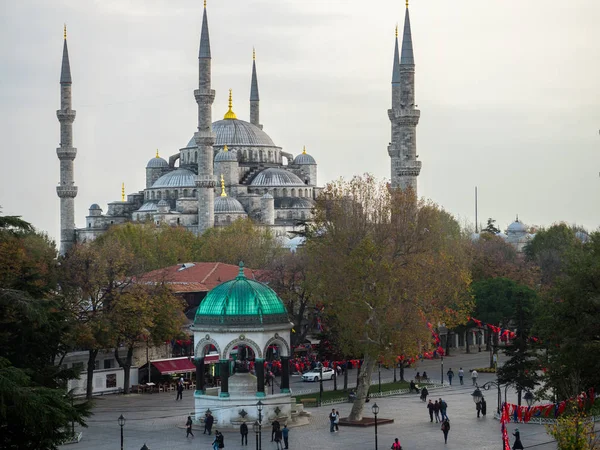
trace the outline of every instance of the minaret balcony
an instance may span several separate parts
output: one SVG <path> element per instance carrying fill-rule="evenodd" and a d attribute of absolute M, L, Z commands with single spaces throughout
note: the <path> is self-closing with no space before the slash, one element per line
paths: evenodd
<path fill-rule="evenodd" d="M 57 110 L 57 117 L 60 122 L 65 122 L 72 123 L 74 120 L 76 116 L 76 111 L 74 110 L 69 109 L 67 110 Z"/>
<path fill-rule="evenodd" d="M 395 173 L 399 176 L 418 176 L 420 173 L 422 165 L 421 161 L 413 160 L 405 160 L 403 161 L 399 161 L 394 165 L 394 169 Z"/>
<path fill-rule="evenodd" d="M 205 146 L 213 146 L 216 140 L 216 134 L 210 130 L 209 132 L 203 131 L 196 131 L 194 134 L 194 138 L 195 142 L 198 147 Z"/>
<path fill-rule="evenodd" d="M 72 147 L 60 147 L 56 149 L 56 150 L 59 160 L 74 160 L 77 154 L 77 149 Z"/>
<path fill-rule="evenodd" d="M 213 104 L 215 96 L 215 91 L 211 89 L 198 89 L 194 90 L 194 96 L 195 98 L 197 103 L 208 104 Z"/>
<path fill-rule="evenodd" d="M 78 187 L 73 185 L 62 185 L 56 187 L 57 195 L 58 193 L 59 198 L 75 198 L 78 192 Z"/>

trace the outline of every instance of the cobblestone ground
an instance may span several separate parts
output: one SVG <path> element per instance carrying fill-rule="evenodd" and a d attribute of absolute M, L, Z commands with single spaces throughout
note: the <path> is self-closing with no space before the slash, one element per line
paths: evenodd
<path fill-rule="evenodd" d="M 424 403 L 420 401 L 416 394 L 375 399 L 380 409 L 379 418 L 393 418 L 395 423 L 378 427 L 378 449 L 389 449 L 395 437 L 399 438 L 405 450 L 420 449 L 435 450 L 439 449 L 458 450 L 502 450 L 499 422 L 492 417 L 496 402 L 496 391 L 487 391 L 488 415 L 478 419 L 471 396 L 474 389 L 470 378 L 465 378 L 465 384 L 461 386 L 456 376 L 452 386 L 431 392 L 431 398 L 443 398 L 447 401 L 451 428 L 447 445 L 444 445 L 442 433 L 438 424 L 430 422 Z M 195 438 L 186 439 L 184 424 L 188 414 L 193 410 L 193 391 L 185 391 L 183 401 L 175 401 L 175 393 L 168 393 L 102 397 L 97 400 L 94 415 L 88 422 L 89 428 L 83 430 L 83 438 L 80 443 L 61 447 L 65 450 L 80 448 L 94 450 L 119 449 L 120 433 L 117 419 L 121 413 L 127 420 L 124 430 L 125 449 L 138 450 L 145 442 L 151 450 L 192 449 L 211 449 L 212 438 L 195 429 Z M 339 433 L 330 433 L 327 415 L 330 407 L 308 409 L 312 414 L 309 425 L 292 428 L 290 432 L 290 449 L 375 449 L 374 428 L 360 429 L 341 427 Z M 542 425 L 518 424 L 525 448 L 531 447 L 541 450 L 557 449 Z M 461 365 L 465 371 L 471 368 L 486 366 L 488 356 L 484 353 L 453 355 L 444 359 L 444 373 L 451 367 L 456 374 Z M 411 379 L 417 371 L 425 370 L 432 379 L 439 380 L 441 369 L 440 360 L 420 362 L 417 367 L 406 370 L 405 379 Z M 230 449 L 255 448 L 255 439 L 251 430 L 248 447 L 240 445 L 239 433 L 225 432 L 225 448 Z M 275 444 L 270 441 L 270 426 L 263 433 L 263 446 L 265 450 L 276 449 Z M 344 417 L 350 410 L 350 404 L 341 404 L 335 406 Z M 495 379 L 495 375 L 480 373 L 479 384 Z M 367 403 L 365 416 L 371 416 L 371 403 Z M 508 392 L 508 401 L 515 402 L 514 392 Z M 509 433 L 513 431 L 516 425 L 509 424 Z"/>

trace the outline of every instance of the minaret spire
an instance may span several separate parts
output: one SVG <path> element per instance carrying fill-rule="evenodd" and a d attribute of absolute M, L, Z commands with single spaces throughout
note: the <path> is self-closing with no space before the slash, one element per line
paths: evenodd
<path fill-rule="evenodd" d="M 398 25 L 396 25 L 395 40 L 395 46 L 393 62 L 392 84 L 400 84 L 400 60 L 399 56 L 398 33 Z"/>
<path fill-rule="evenodd" d="M 214 161 L 214 153 L 213 146 L 215 142 L 215 135 L 212 130 L 212 105 L 214 101 L 215 91 L 211 89 L 211 54 L 206 4 L 205 0 L 204 7 L 199 52 L 199 82 L 198 89 L 193 92 L 198 106 L 198 130 L 194 135 L 195 141 L 198 148 L 198 163 L 196 183 L 198 195 L 198 234 L 202 234 L 205 230 L 214 226 L 214 189 L 216 184 L 213 171 Z"/>
<path fill-rule="evenodd" d="M 410 189 L 417 195 L 417 179 L 421 169 L 421 162 L 417 160 L 416 147 L 416 127 L 419 121 L 420 113 L 415 104 L 415 70 L 412 37 L 408 4 L 407 0 L 406 5 L 403 35 L 401 51 L 399 56 L 397 37 L 395 43 L 394 62 L 392 80 L 392 108 L 387 112 L 391 122 L 392 139 L 387 151 L 391 158 L 391 184 L 393 188 Z"/>
<path fill-rule="evenodd" d="M 251 81 L 250 104 L 250 122 L 254 125 L 262 129 L 264 127 L 260 124 L 259 101 L 259 92 L 256 69 L 256 55 L 254 47 L 253 49 L 253 53 L 252 76 Z"/>
<path fill-rule="evenodd" d="M 56 152 L 60 162 L 60 181 L 57 187 L 57 194 L 60 199 L 60 221 L 61 225 L 60 242 L 60 254 L 64 255 L 74 245 L 76 240 L 75 233 L 74 200 L 77 194 L 77 188 L 74 184 L 74 173 L 73 162 L 78 151 L 73 147 L 72 126 L 76 113 L 72 108 L 71 86 L 72 82 L 66 35 L 66 24 L 63 31 L 64 40 L 60 79 L 61 101 L 61 109 L 57 111 L 57 117 L 60 123 L 60 145 Z"/>

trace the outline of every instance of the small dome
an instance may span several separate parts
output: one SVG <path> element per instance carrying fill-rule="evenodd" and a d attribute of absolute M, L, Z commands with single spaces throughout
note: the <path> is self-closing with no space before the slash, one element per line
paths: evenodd
<path fill-rule="evenodd" d="M 257 281 L 247 279 L 244 274 L 243 263 L 240 263 L 240 272 L 236 278 L 221 284 L 210 291 L 200 304 L 195 315 L 194 325 L 217 325 L 226 324 L 240 326 L 253 326 L 272 323 L 289 323 L 287 312 L 282 301 L 273 290 L 266 285 Z"/>
<path fill-rule="evenodd" d="M 274 198 L 271 194 L 267 192 L 268 193 L 265 193 L 262 197 L 262 199 L 272 199 Z"/>
<path fill-rule="evenodd" d="M 314 205 L 311 200 L 307 198 L 293 197 L 283 197 L 275 199 L 275 208 L 282 209 L 287 209 L 291 208 L 298 209 L 312 209 Z"/>
<path fill-rule="evenodd" d="M 91 211 L 94 210 L 98 210 L 102 211 L 101 207 L 97 204 L 95 203 L 93 204 L 89 207 L 90 212 Z"/>
<path fill-rule="evenodd" d="M 164 159 L 158 156 L 155 157 L 148 161 L 146 168 L 168 168 L 169 166 L 168 162 Z"/>
<path fill-rule="evenodd" d="M 251 183 L 251 186 L 263 186 L 267 187 L 272 186 L 306 186 L 298 176 L 293 173 L 281 168 L 269 168 L 258 173 Z"/>
<path fill-rule="evenodd" d="M 220 196 L 215 199 L 214 208 L 214 213 L 217 214 L 238 213 L 237 214 L 241 213 L 245 214 L 246 213 L 243 206 L 237 199 L 227 196 Z"/>
<path fill-rule="evenodd" d="M 294 158 L 293 164 L 298 165 L 316 165 L 316 162 L 314 158 L 306 152 L 306 148 L 304 146 L 303 152 Z"/>
<path fill-rule="evenodd" d="M 226 144 L 223 149 L 217 153 L 217 154 L 214 159 L 214 162 L 237 162 L 237 152 L 233 151 L 229 151 L 229 150 Z"/>
<path fill-rule="evenodd" d="M 588 243 L 590 240 L 590 236 L 584 231 L 580 230 L 575 233 L 575 237 L 582 243 Z"/>
<path fill-rule="evenodd" d="M 162 188 L 185 187 L 195 187 L 195 183 L 196 175 L 189 170 L 180 168 L 179 169 L 169 172 L 165 174 L 158 178 L 152 186 L 152 188 Z"/>
<path fill-rule="evenodd" d="M 276 147 L 270 137 L 262 130 L 256 126 L 248 122 L 237 119 L 226 119 L 213 122 L 212 127 L 216 137 L 214 146 L 222 146 L 227 145 L 231 147 L 235 146 L 250 147 Z M 196 148 L 197 146 L 194 137 L 192 137 L 185 148 Z"/>
<path fill-rule="evenodd" d="M 507 233 L 527 233 L 527 229 L 526 225 L 521 222 L 517 218 L 515 221 L 508 226 Z"/>
<path fill-rule="evenodd" d="M 157 205 L 159 207 L 170 207 L 170 206 L 169 202 L 163 199 L 159 201 Z"/>

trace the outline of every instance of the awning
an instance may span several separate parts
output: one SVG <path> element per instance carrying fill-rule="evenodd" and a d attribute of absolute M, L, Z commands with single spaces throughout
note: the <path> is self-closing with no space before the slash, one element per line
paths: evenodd
<path fill-rule="evenodd" d="M 192 361 L 186 357 L 182 358 L 178 358 L 166 360 L 154 361 L 150 361 L 154 366 L 161 374 L 165 375 L 179 373 L 195 372 L 196 368 Z"/>

